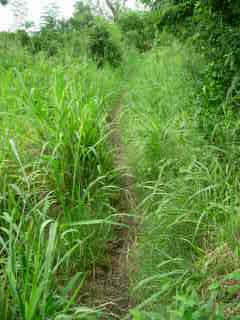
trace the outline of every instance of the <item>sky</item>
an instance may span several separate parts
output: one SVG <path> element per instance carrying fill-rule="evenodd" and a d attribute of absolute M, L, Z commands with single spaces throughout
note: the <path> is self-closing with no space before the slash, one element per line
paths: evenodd
<path fill-rule="evenodd" d="M 28 16 L 27 21 L 34 21 L 35 26 L 39 26 L 41 14 L 48 5 L 52 3 L 56 3 L 60 10 L 60 14 L 62 17 L 67 18 L 71 16 L 73 12 L 74 4 L 77 0 L 25 0 L 26 6 L 28 12 Z M 6 6 L 0 6 L 0 31 L 14 30 L 16 23 L 14 18 L 13 11 L 11 4 Z M 128 0 L 127 5 L 133 9 L 136 5 L 136 0 Z M 11 0 L 17 2 L 17 1 L 21 2 L 21 0 Z"/>

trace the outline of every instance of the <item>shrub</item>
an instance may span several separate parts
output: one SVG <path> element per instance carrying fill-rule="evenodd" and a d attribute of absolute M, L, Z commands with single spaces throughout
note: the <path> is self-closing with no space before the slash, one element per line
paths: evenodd
<path fill-rule="evenodd" d="M 161 32 L 165 29 L 177 35 L 184 41 L 188 38 L 206 58 L 206 65 L 204 69 L 205 74 L 202 87 L 204 100 L 204 107 L 202 110 L 212 116 L 223 112 L 222 106 L 227 104 L 235 107 L 239 105 L 240 80 L 238 75 L 240 68 L 240 45 L 239 28 L 240 8 L 239 1 L 216 0 L 206 1 L 188 0 L 172 1 L 168 0 L 164 1 L 154 0 L 155 11 L 150 14 L 153 16 L 157 14 L 155 21 L 157 28 Z"/>
<path fill-rule="evenodd" d="M 143 49 L 145 40 L 144 27 L 144 22 L 141 15 L 135 12 L 130 12 L 122 14 L 119 18 L 118 23 L 123 33 L 126 38 L 128 44 L 134 46 L 138 49 Z"/>
<path fill-rule="evenodd" d="M 16 34 L 22 46 L 25 47 L 29 46 L 31 43 L 31 39 L 27 32 L 24 30 L 18 30 Z"/>
<path fill-rule="evenodd" d="M 125 37 L 128 44 L 132 45 L 141 51 L 145 51 L 151 48 L 153 44 L 153 42 L 155 35 L 155 23 L 153 14 L 129 11 L 121 14 L 118 20 L 118 23 Z"/>
<path fill-rule="evenodd" d="M 103 66 L 105 63 L 109 63 L 111 66 L 116 67 L 121 63 L 123 53 L 121 40 L 119 32 L 115 25 L 111 25 L 102 19 L 96 19 L 94 24 L 90 31 L 90 36 L 88 48 L 90 54 L 97 63 L 99 67 Z"/>
<path fill-rule="evenodd" d="M 235 99 L 239 88 L 239 82 L 238 75 L 240 68 L 240 40 L 238 28 L 232 25 L 223 22 L 225 19 L 220 15 L 219 11 L 209 11 L 208 6 L 200 5 L 195 9 L 194 20 L 195 24 L 197 27 L 195 35 L 193 39 L 196 46 L 204 53 L 208 60 L 208 63 L 205 74 L 204 88 L 205 96 L 208 95 L 208 99 L 213 105 L 218 106 L 225 101 L 236 104 L 238 99 Z"/>

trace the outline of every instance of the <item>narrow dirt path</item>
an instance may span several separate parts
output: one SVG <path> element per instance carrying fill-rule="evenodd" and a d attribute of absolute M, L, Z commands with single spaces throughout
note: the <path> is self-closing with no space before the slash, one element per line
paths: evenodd
<path fill-rule="evenodd" d="M 120 215 L 122 214 L 121 222 L 129 226 L 128 228 L 120 227 L 115 228 L 115 236 L 116 240 L 108 243 L 108 250 L 107 254 L 110 261 L 108 266 L 97 266 L 91 280 L 88 288 L 89 294 L 92 300 L 90 304 L 104 309 L 104 314 L 102 318 L 107 320 L 114 319 L 122 319 L 132 307 L 132 303 L 129 294 L 129 267 L 129 251 L 135 242 L 136 228 L 136 224 L 135 219 L 129 217 L 129 214 L 134 213 L 136 208 L 136 194 L 134 190 L 134 178 L 131 174 L 130 170 L 126 165 L 126 156 L 121 127 L 121 117 L 123 110 L 123 104 L 122 106 L 123 97 L 121 97 L 112 113 L 110 121 L 111 131 L 111 141 L 115 149 L 115 163 L 116 169 L 120 171 L 121 175 L 121 196 L 117 209 Z"/>

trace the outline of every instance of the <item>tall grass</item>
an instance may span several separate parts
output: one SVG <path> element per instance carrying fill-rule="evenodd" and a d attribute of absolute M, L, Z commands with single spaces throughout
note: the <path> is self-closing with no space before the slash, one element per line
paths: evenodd
<path fill-rule="evenodd" d="M 114 204 L 118 200 L 117 173 L 113 165 L 112 149 L 109 145 L 109 129 L 107 123 L 107 116 L 119 95 L 121 90 L 120 73 L 106 66 L 104 70 L 97 70 L 96 65 L 83 56 L 77 58 L 61 55 L 47 60 L 43 53 L 33 57 L 21 50 L 13 48 L 7 52 L 1 49 L 0 58 L 4 63 L 0 63 L 0 196 L 0 249 L 1 253 L 0 272 L 0 318 L 4 320 L 17 319 L 90 319 L 98 317 L 96 312 L 81 305 L 81 290 L 88 273 L 95 263 L 104 257 L 107 242 L 112 236 L 112 225 L 116 223 Z"/>
<path fill-rule="evenodd" d="M 49 58 L 42 52 L 32 56 L 21 49 L 17 43 L 11 42 L 0 48 L 0 293 L 0 318 L 4 320 L 61 319 L 102 319 L 102 309 L 93 310 L 83 305 L 83 293 L 86 289 L 86 279 L 97 263 L 108 261 L 107 244 L 114 236 L 112 225 L 118 224 L 116 206 L 119 199 L 119 173 L 114 166 L 113 152 L 109 137 L 110 129 L 106 119 L 124 90 L 124 112 L 122 120 L 127 153 L 125 159 L 135 171 L 138 202 L 136 212 L 139 216 L 137 242 L 131 247 L 129 270 L 131 283 L 130 292 L 136 307 L 127 315 L 135 320 L 150 319 L 237 319 L 239 312 L 239 250 L 238 246 L 240 225 L 239 212 L 239 172 L 238 121 L 231 110 L 222 106 L 223 112 L 220 118 L 209 119 L 209 112 L 203 108 L 201 74 L 204 64 L 203 59 L 189 48 L 184 47 L 164 33 L 152 51 L 137 57 L 134 49 L 128 52 L 128 63 L 113 71 L 107 64 L 100 70 L 83 52 L 79 57 L 71 48 L 58 51 L 56 55 Z"/>
<path fill-rule="evenodd" d="M 171 45 L 160 46 L 138 61 L 138 71 L 131 85 L 125 104 L 125 139 L 129 149 L 129 163 L 134 168 L 141 201 L 137 210 L 140 214 L 140 222 L 138 240 L 133 253 L 133 269 L 129 271 L 132 279 L 132 295 L 137 307 L 133 310 L 134 319 L 226 319 L 237 315 L 238 305 L 236 298 L 239 257 L 238 241 L 239 227 L 238 200 L 239 184 L 238 155 L 236 141 L 236 124 L 227 114 L 223 122 L 220 118 L 216 126 L 220 143 L 206 138 L 212 135 L 211 126 L 203 128 L 199 99 L 201 87 L 201 70 L 204 66 L 202 59 L 189 49 L 183 47 L 177 42 L 173 40 Z M 229 133 L 230 124 L 234 125 Z M 235 149 L 234 154 L 228 151 Z M 225 279 L 236 279 L 230 282 Z"/>

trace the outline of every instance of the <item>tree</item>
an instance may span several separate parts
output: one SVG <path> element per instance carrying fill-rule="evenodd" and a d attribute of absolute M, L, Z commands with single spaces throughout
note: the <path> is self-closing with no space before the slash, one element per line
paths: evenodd
<path fill-rule="evenodd" d="M 91 7 L 94 12 L 96 15 L 100 15 L 110 19 L 112 19 L 115 21 L 117 21 L 120 13 L 126 6 L 126 4 L 127 0 L 92 0 L 91 3 Z"/>
<path fill-rule="evenodd" d="M 53 30 L 57 28 L 57 24 L 59 19 L 59 8 L 55 1 L 52 1 L 46 5 L 43 9 L 42 13 L 41 14 L 41 21 L 42 29 L 44 29 Z"/>
<path fill-rule="evenodd" d="M 3 5 L 4 5 L 8 4 L 8 0 L 0 0 L 0 4 Z"/>
<path fill-rule="evenodd" d="M 69 20 L 74 29 L 79 30 L 80 30 L 91 25 L 94 19 L 94 17 L 92 11 L 92 10 L 89 4 L 85 4 L 81 1 L 77 1 L 75 4 L 73 17 Z"/>
<path fill-rule="evenodd" d="M 105 0 L 107 6 L 110 11 L 111 11 L 114 21 L 117 21 L 120 13 L 125 7 L 127 0 Z"/>

